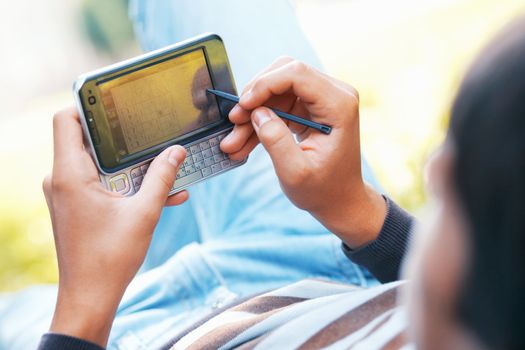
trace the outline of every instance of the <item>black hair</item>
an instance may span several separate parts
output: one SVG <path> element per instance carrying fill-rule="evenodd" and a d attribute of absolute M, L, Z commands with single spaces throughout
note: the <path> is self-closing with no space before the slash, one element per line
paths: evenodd
<path fill-rule="evenodd" d="M 463 82 L 453 107 L 448 137 L 455 149 L 452 178 L 461 208 L 464 210 L 469 228 L 467 238 L 470 244 L 468 264 L 457 304 L 457 317 L 461 324 L 470 331 L 486 346 L 493 349 L 525 349 L 525 116 L 525 17 L 510 25 L 484 50 L 467 75 Z"/>

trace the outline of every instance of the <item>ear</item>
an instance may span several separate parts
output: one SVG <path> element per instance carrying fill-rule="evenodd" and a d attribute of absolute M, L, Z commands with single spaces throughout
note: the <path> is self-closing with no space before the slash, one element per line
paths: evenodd
<path fill-rule="evenodd" d="M 424 169 L 425 181 L 427 188 L 431 194 L 441 199 L 445 196 L 449 194 L 452 189 L 453 163 L 454 155 L 454 147 L 449 141 L 445 141 L 437 150 L 432 153 L 427 162 Z"/>

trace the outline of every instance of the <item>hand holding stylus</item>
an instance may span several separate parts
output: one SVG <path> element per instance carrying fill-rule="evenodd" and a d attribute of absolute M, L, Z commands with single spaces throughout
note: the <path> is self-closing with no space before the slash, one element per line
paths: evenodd
<path fill-rule="evenodd" d="M 386 206 L 382 197 L 364 183 L 361 173 L 359 126 L 359 99 L 357 91 L 350 85 L 327 76 L 301 62 L 286 57 L 280 59 L 250 82 L 241 95 L 239 103 L 230 113 L 229 118 L 235 125 L 234 130 L 221 143 L 222 150 L 230 154 L 231 159 L 243 159 L 261 142 L 272 159 L 278 177 L 284 192 L 295 205 L 310 212 L 331 231 L 337 234 L 351 246 L 356 247 L 375 238 L 384 220 Z M 270 109 L 262 106 L 267 106 L 296 115 L 311 121 L 333 127 L 330 135 L 325 135 L 306 126 L 283 120 Z M 367 213 L 376 213 L 379 215 L 364 215 Z"/>

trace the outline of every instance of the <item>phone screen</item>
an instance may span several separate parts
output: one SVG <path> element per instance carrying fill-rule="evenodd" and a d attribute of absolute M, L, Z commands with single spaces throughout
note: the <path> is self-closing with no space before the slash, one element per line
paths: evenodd
<path fill-rule="evenodd" d="M 204 50 L 199 48 L 181 55 L 167 58 L 97 82 L 102 103 L 110 129 L 111 136 L 119 163 L 136 154 L 183 135 L 193 134 L 212 127 L 221 122 L 221 116 L 215 98 L 205 91 L 209 88 L 213 88 Z"/>

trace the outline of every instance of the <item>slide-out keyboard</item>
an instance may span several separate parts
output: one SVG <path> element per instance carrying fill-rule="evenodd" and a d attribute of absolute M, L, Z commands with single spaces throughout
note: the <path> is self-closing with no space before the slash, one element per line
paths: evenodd
<path fill-rule="evenodd" d="M 223 172 L 240 164 L 244 160 L 236 161 L 229 159 L 228 155 L 221 151 L 219 145 L 221 140 L 225 137 L 227 132 L 208 138 L 189 145 L 185 146 L 187 154 L 185 161 L 180 167 L 172 190 L 173 191 L 221 172 Z M 130 173 L 131 181 L 135 193 L 140 189 L 144 177 L 149 166 L 149 163 L 133 168 Z M 111 187 L 115 190 L 115 186 Z"/>

